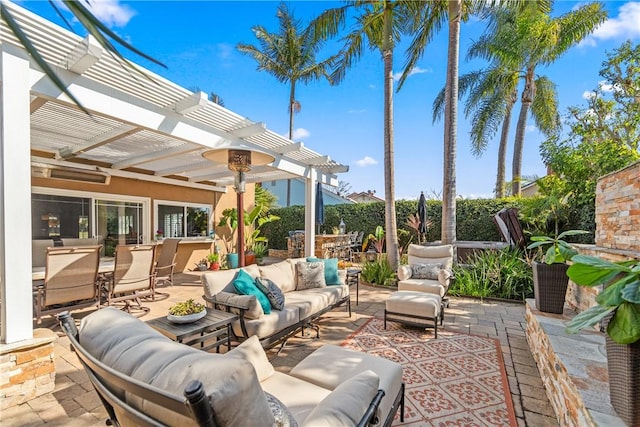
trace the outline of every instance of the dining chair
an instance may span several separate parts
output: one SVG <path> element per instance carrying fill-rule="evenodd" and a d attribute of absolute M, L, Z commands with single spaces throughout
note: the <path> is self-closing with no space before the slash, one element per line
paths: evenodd
<path fill-rule="evenodd" d="M 156 289 L 159 284 L 171 286 L 173 285 L 173 279 L 174 269 L 176 265 L 176 258 L 178 249 L 178 245 L 181 239 L 175 238 L 168 238 L 163 240 L 161 250 L 155 265 L 155 276 L 152 296 L 152 300 L 155 301 L 156 294 L 169 297 L 170 294 L 158 292 Z"/>
<path fill-rule="evenodd" d="M 101 245 L 73 247 L 49 247 L 46 252 L 45 277 L 44 282 L 34 288 L 34 310 L 37 323 L 40 325 L 42 316 L 56 314 L 64 311 L 92 307 L 100 308 L 100 294 L 97 282 Z"/>
<path fill-rule="evenodd" d="M 43 240 L 32 240 L 32 267 L 41 267 L 46 265 L 46 260 L 47 248 L 54 247 L 55 243 L 52 239 L 47 239 Z"/>
<path fill-rule="evenodd" d="M 156 245 L 117 245 L 115 249 L 115 261 L 113 274 L 105 277 L 106 295 L 106 305 L 114 305 L 118 306 L 123 303 L 121 309 L 130 313 L 132 307 L 140 311 L 142 316 L 151 310 L 141 305 L 140 298 L 152 296 L 155 276 L 154 269 L 155 253 Z"/>

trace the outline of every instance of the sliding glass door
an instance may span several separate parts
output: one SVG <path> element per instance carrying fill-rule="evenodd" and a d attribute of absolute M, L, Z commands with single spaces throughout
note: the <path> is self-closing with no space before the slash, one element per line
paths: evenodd
<path fill-rule="evenodd" d="M 105 200 L 95 200 L 94 205 L 97 230 L 98 234 L 104 236 L 105 256 L 113 256 L 115 250 L 115 246 L 119 244 L 138 244 L 143 242 L 143 204 L 138 202 Z"/>

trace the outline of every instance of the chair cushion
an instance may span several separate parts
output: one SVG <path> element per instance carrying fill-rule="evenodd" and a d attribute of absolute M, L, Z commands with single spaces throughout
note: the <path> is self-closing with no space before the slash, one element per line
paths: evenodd
<path fill-rule="evenodd" d="M 296 286 L 296 290 L 303 290 L 313 288 L 322 288 L 326 287 L 324 272 L 324 262 L 298 262 L 296 265 L 296 274 L 297 279 Z"/>
<path fill-rule="evenodd" d="M 258 301 L 255 295 L 239 295 L 235 293 L 225 292 L 220 292 L 214 296 L 214 300 L 224 303 L 228 303 L 247 307 L 247 311 L 245 313 L 245 318 L 252 319 L 260 319 L 265 315 L 261 305 Z M 230 311 L 235 314 L 239 314 L 241 310 L 233 308 Z"/>
<path fill-rule="evenodd" d="M 282 291 L 271 279 L 258 277 L 255 280 L 255 284 L 258 289 L 263 292 L 268 299 L 272 308 L 276 310 L 282 310 L 284 306 L 285 302 L 285 297 Z"/>
<path fill-rule="evenodd" d="M 424 292 L 436 294 L 442 297 L 445 295 L 448 288 L 436 280 L 424 279 L 412 279 L 414 278 L 398 282 L 398 291 L 409 291 Z"/>
<path fill-rule="evenodd" d="M 260 277 L 264 278 L 268 278 L 271 280 L 285 293 L 296 290 L 296 283 L 291 264 L 287 261 L 284 261 L 266 266 L 259 266 L 260 273 Z"/>
<path fill-rule="evenodd" d="M 331 393 L 320 402 L 304 421 L 303 426 L 324 427 L 356 425 L 363 416 L 377 391 L 379 386 L 379 376 L 370 369 L 360 373 L 337 386 Z"/>
<path fill-rule="evenodd" d="M 320 261 L 324 262 L 324 267 L 325 281 L 326 285 L 342 285 L 338 272 L 338 258 L 321 259 L 314 257 L 309 257 L 305 260 L 308 262 L 316 262 Z"/>
<path fill-rule="evenodd" d="M 424 264 L 420 263 L 411 265 L 412 271 L 411 278 L 418 279 L 423 279 L 438 280 L 438 273 L 443 268 L 442 264 Z"/>
<path fill-rule="evenodd" d="M 269 314 L 271 311 L 271 305 L 265 294 L 257 288 L 254 278 L 244 271 L 245 270 L 240 269 L 237 274 L 235 279 L 233 281 L 233 285 L 237 292 L 242 295 L 255 295 L 265 314 Z"/>

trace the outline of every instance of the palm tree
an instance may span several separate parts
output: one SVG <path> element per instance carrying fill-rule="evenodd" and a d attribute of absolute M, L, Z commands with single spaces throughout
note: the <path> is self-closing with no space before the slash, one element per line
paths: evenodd
<path fill-rule="evenodd" d="M 469 94 L 465 103 L 465 118 L 471 117 L 471 147 L 473 155 L 480 157 L 486 149 L 491 138 L 496 134 L 497 130 L 501 128 L 496 177 L 495 194 L 497 198 L 505 197 L 505 181 L 506 155 L 511 117 L 511 113 L 517 99 L 517 86 L 519 79 L 518 73 L 507 70 L 498 63 L 485 70 L 476 71 L 465 74 L 459 78 L 459 99 L 467 93 Z M 433 110 L 433 122 L 439 120 L 443 113 L 444 101 L 444 87 L 435 98 Z"/>
<path fill-rule="evenodd" d="M 341 82 L 347 71 L 361 56 L 365 47 L 379 51 L 383 59 L 384 77 L 384 128 L 383 132 L 384 150 L 385 210 L 385 240 L 389 264 L 395 269 L 399 262 L 399 247 L 397 233 L 395 198 L 393 109 L 393 56 L 395 45 L 404 31 L 409 18 L 412 1 L 400 0 L 348 0 L 345 6 L 324 11 L 314 22 L 318 33 L 324 38 L 335 36 L 344 25 L 348 10 L 353 8 L 356 12 L 354 29 L 343 38 L 344 44 L 337 66 L 332 75 L 333 84 Z"/>
<path fill-rule="evenodd" d="M 512 195 L 521 195 L 521 175 L 522 157 L 527 119 L 530 111 L 538 128 L 548 137 L 560 131 L 560 120 L 557 108 L 557 96 L 554 84 L 548 77 L 536 75 L 536 67 L 553 63 L 570 48 L 581 41 L 606 19 L 606 13 L 601 3 L 590 3 L 556 18 L 549 17 L 549 12 L 541 11 L 533 2 L 524 5 L 520 11 L 508 10 L 500 10 L 496 12 L 494 26 L 489 27 L 477 45 L 478 50 L 488 58 L 497 60 L 509 70 L 518 71 L 525 84 L 521 96 L 521 107 L 517 123 L 512 164 Z"/>
<path fill-rule="evenodd" d="M 139 73 L 148 78 L 152 78 L 124 57 L 116 45 L 120 45 L 124 49 L 166 68 L 164 64 L 139 50 L 124 40 L 94 16 L 92 12 L 81 3 L 91 4 L 89 0 L 60 0 L 63 5 L 71 12 L 76 20 L 86 29 L 87 33 L 93 36 L 107 52 L 126 66 L 128 70 Z M 16 37 L 38 65 L 54 84 L 59 89 L 71 99 L 85 114 L 90 114 L 82 105 L 49 65 L 42 56 L 14 18 L 10 9 L 4 1 L 0 1 L 0 16 L 10 30 Z M 64 19 L 70 29 L 72 27 L 65 18 L 56 2 L 49 2 L 59 15 Z"/>
<path fill-rule="evenodd" d="M 285 4 L 281 3 L 278 8 L 277 15 L 279 22 L 279 32 L 271 33 L 259 25 L 252 28 L 260 46 L 240 43 L 236 46 L 239 51 L 253 57 L 258 64 L 257 70 L 265 71 L 274 76 L 279 82 L 288 83 L 290 88 L 288 109 L 289 115 L 289 139 L 293 139 L 294 114 L 300 111 L 301 105 L 296 98 L 296 86 L 297 82 L 307 83 L 324 77 L 331 82 L 329 72 L 333 66 L 335 59 L 334 55 L 320 62 L 316 62 L 316 55 L 323 46 L 324 40 L 316 36 L 313 25 L 302 28 L 302 23 L 291 14 Z"/>

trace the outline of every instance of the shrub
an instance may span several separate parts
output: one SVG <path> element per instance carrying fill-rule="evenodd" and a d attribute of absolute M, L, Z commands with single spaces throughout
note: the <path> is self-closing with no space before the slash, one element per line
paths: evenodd
<path fill-rule="evenodd" d="M 532 269 L 523 257 L 523 252 L 509 248 L 501 250 L 487 250 L 474 253 L 469 260 L 467 265 L 454 265 L 454 271 L 455 279 L 448 290 L 450 294 L 458 296 L 462 295 L 469 296 L 509 299 L 522 301 L 533 296 L 533 286 Z"/>
<path fill-rule="evenodd" d="M 375 261 L 368 261 L 363 264 L 361 276 L 364 282 L 375 283 L 381 285 L 389 285 L 389 279 L 395 279 L 395 273 L 385 256 Z"/>

